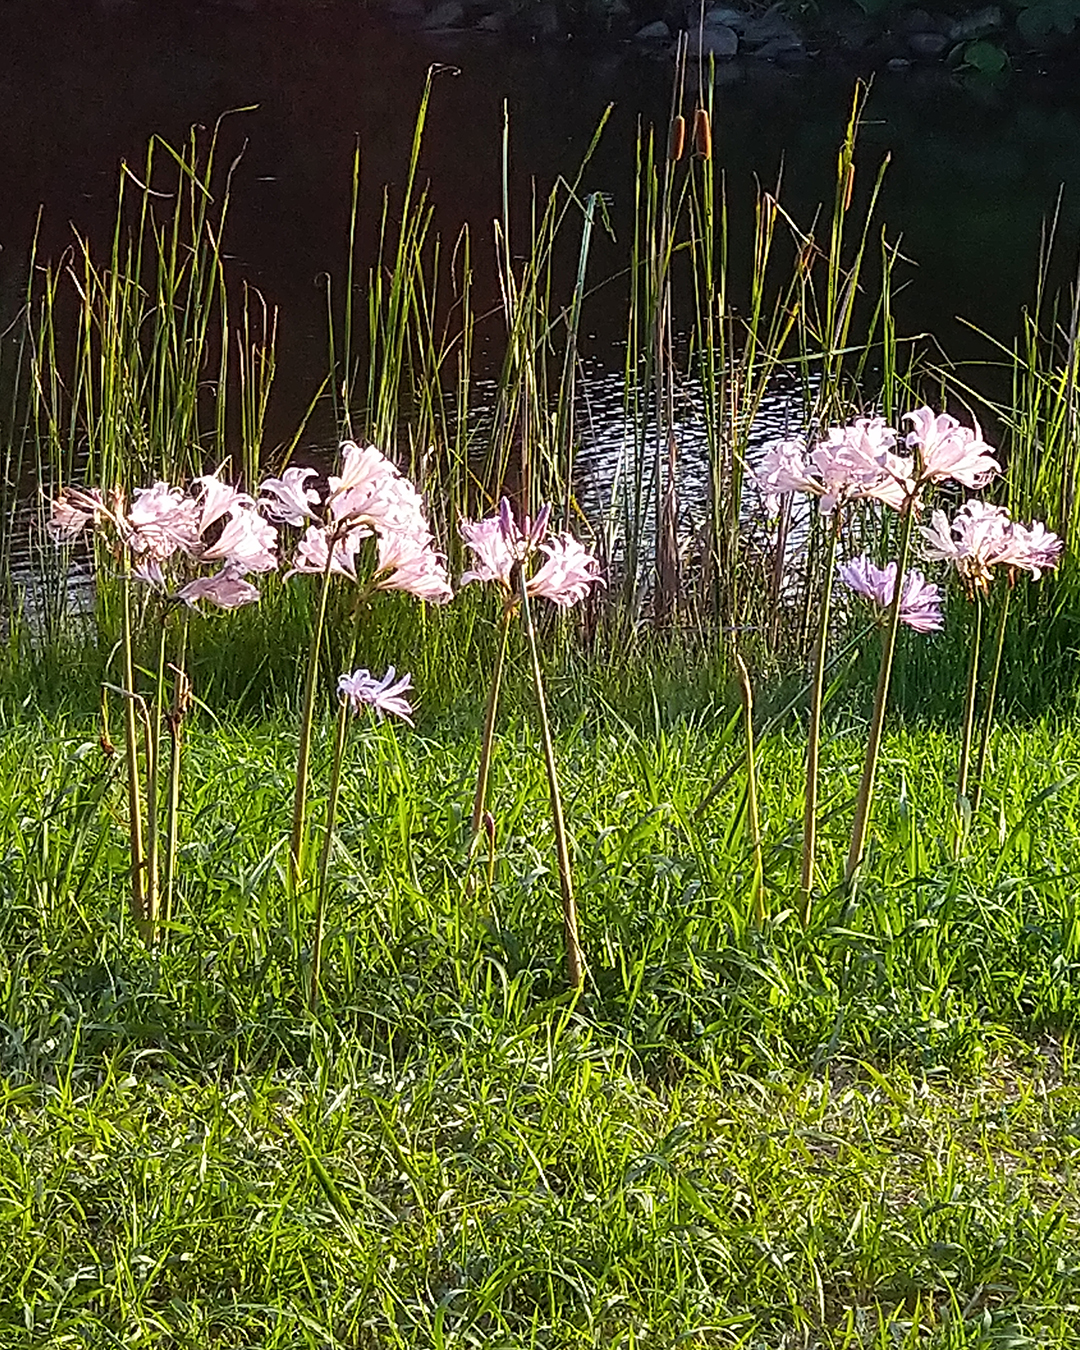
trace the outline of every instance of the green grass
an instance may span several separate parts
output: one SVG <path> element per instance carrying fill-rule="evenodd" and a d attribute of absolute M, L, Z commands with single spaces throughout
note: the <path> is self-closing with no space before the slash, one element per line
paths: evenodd
<path fill-rule="evenodd" d="M 888 737 L 870 873 L 855 903 L 825 894 L 805 936 L 789 912 L 798 888 L 801 741 L 772 735 L 760 746 L 769 924 L 760 932 L 747 922 L 751 871 L 737 773 L 700 820 L 693 813 L 710 783 L 740 756 L 724 708 L 656 713 L 633 729 L 566 684 L 559 747 L 591 985 L 575 1007 L 563 992 L 558 886 L 535 736 L 521 716 L 507 713 L 494 767 L 495 857 L 465 861 L 478 714 L 422 712 L 417 731 L 357 726 L 350 748 L 333 863 L 322 1012 L 310 1018 L 286 936 L 284 868 L 295 732 L 293 720 L 197 718 L 186 767 L 178 918 L 164 951 L 146 952 L 128 921 L 123 790 L 85 717 L 9 715 L 0 738 L 0 1093 L 0 1346 L 588 1346 L 923 1347 L 1070 1345 L 1080 1336 L 1080 1223 L 1071 1175 L 1080 1155 L 1080 1098 L 1072 1032 L 1080 989 L 1076 880 L 1080 872 L 1080 724 L 1049 719 L 999 732 L 986 808 L 963 860 L 952 863 L 948 830 L 955 736 L 928 726 Z M 835 711 L 826 748 L 822 856 L 831 877 L 840 874 L 864 734 L 861 716 Z M 329 746 L 326 726 L 316 748 L 316 796 Z"/>

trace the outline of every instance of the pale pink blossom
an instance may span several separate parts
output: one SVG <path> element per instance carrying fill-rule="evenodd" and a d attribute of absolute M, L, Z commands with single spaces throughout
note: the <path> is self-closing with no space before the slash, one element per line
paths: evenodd
<path fill-rule="evenodd" d="M 961 425 L 956 419 L 945 413 L 935 415 L 930 408 L 925 406 L 903 416 L 914 426 L 906 438 L 907 447 L 918 452 L 920 482 L 952 480 L 972 489 L 980 488 L 1000 471 L 1000 465 L 993 455 L 992 449 L 984 442 L 977 420 L 974 431 Z"/>
<path fill-rule="evenodd" d="M 204 600 L 223 610 L 231 610 L 259 600 L 259 593 L 256 587 L 227 568 L 211 576 L 201 576 L 189 582 L 177 591 L 175 597 L 194 609 L 200 600 Z"/>
<path fill-rule="evenodd" d="M 411 687 L 411 676 L 407 674 L 398 679 L 394 667 L 390 666 L 382 680 L 378 680 L 366 669 L 359 669 L 351 674 L 343 674 L 339 677 L 338 686 L 339 693 L 351 703 L 354 712 L 359 712 L 363 706 L 371 706 L 380 720 L 386 714 L 392 714 L 412 725 L 412 707 L 402 694 Z"/>
<path fill-rule="evenodd" d="M 494 583 L 509 591 L 515 556 L 507 539 L 499 514 L 475 522 L 464 519 L 459 522 L 459 532 L 473 556 L 474 566 L 462 574 L 458 585 L 464 586 L 474 581 Z"/>
<path fill-rule="evenodd" d="M 224 528 L 215 542 L 200 553 L 203 561 L 224 560 L 235 572 L 268 572 L 277 568 L 276 552 L 277 532 L 274 526 L 265 520 L 253 507 L 233 506 Z"/>
<path fill-rule="evenodd" d="M 932 583 L 928 583 L 920 571 L 912 569 L 905 573 L 902 585 L 899 620 L 916 631 L 923 633 L 940 630 L 943 626 L 940 589 Z M 895 594 L 897 581 L 897 566 L 894 560 L 883 569 L 876 567 L 868 557 L 860 556 L 839 567 L 837 573 L 841 581 L 856 593 L 871 602 L 882 617 L 890 609 Z"/>
<path fill-rule="evenodd" d="M 110 518 L 98 489 L 86 490 L 69 487 L 62 489 L 60 496 L 51 503 L 51 514 L 46 527 L 57 542 L 69 542 L 77 537 L 88 523 L 96 525 L 104 518 Z"/>
<path fill-rule="evenodd" d="M 353 441 L 342 444 L 343 462 L 341 475 L 328 478 L 330 495 L 328 500 L 330 515 L 338 523 L 348 521 L 367 531 L 371 529 L 400 533 L 425 534 L 428 528 L 420 495 L 410 481 L 404 477 L 385 455 L 374 446 L 359 447 Z"/>
<path fill-rule="evenodd" d="M 222 482 L 215 473 L 196 477 L 193 481 L 193 485 L 199 485 L 199 499 L 201 510 L 198 528 L 200 534 L 204 534 L 211 525 L 222 518 L 234 508 L 253 508 L 255 504 L 251 496 L 237 490 L 230 485 Z"/>
<path fill-rule="evenodd" d="M 299 528 L 307 521 L 316 520 L 311 507 L 321 504 L 318 491 L 305 486 L 308 479 L 317 476 L 317 471 L 310 467 L 290 467 L 285 470 L 281 478 L 269 477 L 259 485 L 260 498 L 259 504 L 269 518 L 277 523 Z"/>
<path fill-rule="evenodd" d="M 602 583 L 598 561 L 584 546 L 568 534 L 561 534 L 540 545 L 541 550 L 549 556 L 539 570 L 527 583 L 528 595 L 545 598 L 561 607 L 569 607 L 584 599 L 595 584 Z"/>
<path fill-rule="evenodd" d="M 754 476 L 772 509 L 780 492 L 799 491 L 818 497 L 821 511 L 827 513 L 851 500 L 869 498 L 879 500 L 899 511 L 913 493 L 912 460 L 894 453 L 897 433 L 880 418 L 860 418 L 847 427 L 830 427 L 810 452 L 800 438 L 778 441 L 764 454 Z"/>
<path fill-rule="evenodd" d="M 461 586 L 474 581 L 496 583 L 509 601 L 513 594 L 513 568 L 518 561 L 525 567 L 530 557 L 538 550 L 548 555 L 547 559 L 526 584 L 529 596 L 545 598 L 562 607 L 569 607 L 585 597 L 593 585 L 601 581 L 598 562 L 590 552 L 570 535 L 564 533 L 544 542 L 551 511 L 550 505 L 544 505 L 533 523 L 527 516 L 519 526 L 514 519 L 508 500 L 503 498 L 498 515 L 474 522 L 463 519 L 458 527 L 473 556 L 474 566 L 461 575 Z"/>
<path fill-rule="evenodd" d="M 1037 581 L 1043 572 L 1056 567 L 1060 560 L 1063 548 L 1063 540 L 1055 533 L 1048 530 L 1042 522 L 1036 521 L 1029 528 L 1015 522 L 1012 526 L 1008 543 L 1002 562 L 1007 566 L 1029 571 Z"/>
<path fill-rule="evenodd" d="M 354 530 L 339 534 L 333 526 L 328 527 L 311 525 L 305 532 L 296 550 L 291 568 L 286 574 L 286 578 L 299 574 L 321 574 L 327 572 L 328 562 L 330 574 L 343 576 L 352 581 L 357 581 L 356 555 L 362 539 Z M 334 540 L 331 559 L 331 536 Z"/>
<path fill-rule="evenodd" d="M 442 604 L 449 602 L 453 597 L 443 558 L 435 551 L 431 536 L 421 537 L 412 534 L 380 533 L 378 537 L 378 553 L 374 585 L 379 590 L 399 590 L 431 603 Z"/>
<path fill-rule="evenodd" d="M 136 489 L 126 519 L 126 545 L 137 556 L 145 555 L 156 561 L 164 561 L 179 551 L 193 556 L 199 549 L 198 509 L 195 501 L 160 480 L 150 488 Z"/>
<path fill-rule="evenodd" d="M 944 561 L 954 567 L 967 585 L 985 591 L 991 581 L 993 568 L 1004 562 L 1013 525 L 1006 510 L 971 498 L 956 514 L 951 524 L 943 511 L 935 510 L 932 514 L 930 526 L 918 526 L 923 538 L 923 555 L 930 561 Z"/>
<path fill-rule="evenodd" d="M 1044 571 L 1057 566 L 1063 546 L 1061 539 L 1037 520 L 1029 528 L 1011 520 L 1005 508 L 990 505 L 976 499 L 969 499 L 950 522 L 941 510 L 933 512 L 930 527 L 919 527 L 924 537 L 923 553 L 928 559 L 946 562 L 955 568 L 968 587 L 987 591 L 996 566 L 1026 570 L 1038 579 Z"/>

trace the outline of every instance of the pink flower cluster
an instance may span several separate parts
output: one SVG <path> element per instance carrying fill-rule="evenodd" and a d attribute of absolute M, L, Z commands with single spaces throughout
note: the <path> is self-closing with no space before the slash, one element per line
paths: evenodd
<path fill-rule="evenodd" d="M 208 474 L 194 480 L 191 495 L 162 482 L 134 491 L 129 504 L 119 490 L 110 494 L 107 500 L 99 490 L 65 489 L 53 504 L 48 529 L 59 542 L 74 540 L 88 524 L 111 533 L 116 543 L 129 554 L 133 577 L 157 589 L 168 590 L 167 566 L 174 573 L 180 564 L 221 564 L 215 574 L 197 576 L 175 590 L 175 598 L 193 607 L 202 599 L 221 609 L 232 609 L 259 599 L 256 587 L 245 579 L 248 575 L 271 571 L 277 568 L 277 530 L 259 514 L 253 499 Z"/>
<path fill-rule="evenodd" d="M 417 490 L 376 447 L 344 442 L 341 476 L 329 478 L 325 502 L 309 482 L 318 476 L 314 468 L 293 467 L 260 483 L 258 501 L 208 474 L 194 480 L 190 494 L 163 482 L 134 491 L 130 505 L 119 491 L 105 497 L 99 490 L 65 489 L 53 504 L 48 528 L 59 542 L 73 541 L 87 525 L 106 530 L 130 556 L 133 577 L 165 592 L 190 565 L 221 564 L 213 576 L 198 575 L 170 593 L 192 607 L 202 600 L 224 610 L 258 600 L 258 591 L 245 577 L 278 569 L 279 527 L 306 528 L 286 574 L 332 572 L 358 582 L 357 557 L 365 539 L 375 536 L 375 564 L 368 583 L 374 589 L 399 590 L 438 604 L 453 597 L 443 557 L 436 550 Z"/>
<path fill-rule="evenodd" d="M 1029 527 L 1012 521 L 1004 508 L 969 499 L 950 522 L 943 511 L 934 510 L 930 525 L 918 527 L 924 538 L 923 553 L 927 559 L 944 561 L 954 567 L 970 591 L 988 589 L 995 566 L 1027 571 L 1037 580 L 1044 571 L 1058 566 L 1064 542 L 1037 520 Z"/>
<path fill-rule="evenodd" d="M 345 441 L 341 475 L 329 477 L 325 504 L 317 492 L 305 486 L 314 469 L 288 469 L 281 479 L 269 478 L 260 485 L 261 501 L 268 514 L 286 524 L 300 526 L 310 519 L 287 574 L 331 572 L 358 581 L 357 560 L 364 539 L 376 536 L 376 564 L 370 583 L 376 589 L 403 591 L 438 605 L 449 601 L 453 596 L 443 556 L 437 552 L 418 491 L 377 448 Z M 321 520 L 316 518 L 312 507 L 323 507 Z"/>
<path fill-rule="evenodd" d="M 1000 468 L 976 423 L 974 432 L 946 413 L 936 415 L 926 406 L 904 416 L 914 427 L 902 440 L 910 455 L 895 453 L 899 434 L 879 417 L 856 419 L 850 426 L 829 428 L 811 451 L 800 437 L 775 443 L 764 455 L 754 476 L 772 510 L 780 493 L 799 491 L 818 497 L 823 513 L 856 499 L 876 499 L 899 511 L 909 502 L 916 504 L 924 485 L 950 479 L 970 488 L 982 487 Z"/>
<path fill-rule="evenodd" d="M 526 566 L 531 556 L 538 551 L 547 555 L 546 560 L 526 582 L 529 598 L 542 597 L 563 608 L 570 607 L 584 599 L 595 584 L 602 584 L 598 560 L 583 545 L 566 532 L 547 537 L 550 506 L 544 506 L 534 523 L 527 518 L 519 526 L 514 520 L 508 501 L 503 499 L 498 514 L 478 521 L 461 520 L 459 529 L 473 556 L 474 566 L 460 577 L 461 586 L 476 581 L 492 583 L 498 586 L 509 601 L 514 595 L 514 569 L 516 565 Z"/>

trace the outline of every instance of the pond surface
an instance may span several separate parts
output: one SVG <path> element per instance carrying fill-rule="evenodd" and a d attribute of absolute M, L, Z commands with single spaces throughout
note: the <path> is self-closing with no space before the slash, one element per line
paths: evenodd
<path fill-rule="evenodd" d="M 610 194 L 616 229 L 628 233 L 637 120 L 667 126 L 671 64 L 616 44 L 608 49 L 517 45 L 479 36 L 403 32 L 352 3 L 299 17 L 174 6 L 75 5 L 57 0 L 7 0 L 0 9 L 0 149 L 0 284 L 9 310 L 40 205 L 42 250 L 55 256 L 69 242 L 72 223 L 106 248 L 120 159 L 139 165 L 152 132 L 179 143 L 193 123 L 211 124 L 227 109 L 258 105 L 226 121 L 225 151 L 246 147 L 235 176 L 227 248 L 236 270 L 280 309 L 278 383 L 270 434 L 285 437 L 307 405 L 326 364 L 323 275 L 344 276 L 353 145 L 358 137 L 363 157 L 363 240 L 373 242 L 383 184 L 401 184 L 425 72 L 434 61 L 456 68 L 436 79 L 421 167 L 437 207 L 436 228 L 448 240 L 470 221 L 479 294 L 495 294 L 491 222 L 499 214 L 503 101 L 511 122 L 513 193 L 524 213 L 533 181 L 544 192 L 558 174 L 573 174 L 608 103 L 614 109 L 583 186 Z M 1074 267 L 1080 188 L 1080 91 L 1026 77 L 999 90 L 963 88 L 937 69 L 875 76 L 860 143 L 860 189 L 866 191 L 884 152 L 892 152 L 879 216 L 913 262 L 898 308 L 900 330 L 933 332 L 949 353 L 974 358 L 993 354 L 956 316 L 1007 340 L 1017 332 L 1020 308 L 1033 297 L 1041 225 L 1064 184 L 1059 281 Z M 792 70 L 748 63 L 724 68 L 717 88 L 716 153 L 725 170 L 736 272 L 745 262 L 756 180 L 771 186 L 783 164 L 782 202 L 800 224 L 808 224 L 818 202 L 831 200 L 836 149 L 851 103 L 854 73 L 822 58 Z M 593 370 L 619 367 L 623 290 L 614 285 L 586 319 L 586 356 Z M 594 253 L 593 281 L 624 261 L 626 244 Z"/>

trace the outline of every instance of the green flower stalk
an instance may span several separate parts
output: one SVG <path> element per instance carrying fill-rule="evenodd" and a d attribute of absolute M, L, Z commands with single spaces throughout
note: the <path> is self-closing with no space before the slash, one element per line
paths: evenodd
<path fill-rule="evenodd" d="M 520 527 L 515 523 L 508 500 L 503 499 L 497 515 L 475 522 L 463 520 L 459 529 L 474 558 L 474 567 L 462 575 L 461 584 L 477 581 L 494 583 L 502 593 L 503 607 L 496 664 L 489 692 L 473 810 L 471 849 L 475 849 L 485 812 L 496 714 L 510 621 L 515 609 L 519 610 L 530 655 L 555 836 L 562 899 L 568 984 L 576 992 L 584 986 L 585 964 L 580 942 L 568 844 L 538 649 L 529 601 L 540 596 L 565 609 L 579 603 L 600 580 L 597 560 L 569 534 L 547 536 L 550 506 L 543 507 L 534 523 L 526 518 Z M 530 576 L 530 562 L 539 550 L 547 555 L 545 563 Z"/>
<path fill-rule="evenodd" d="M 756 923 L 759 929 L 764 927 L 766 918 L 762 840 L 758 802 L 756 756 L 753 723 L 753 705 L 752 688 L 747 668 L 740 655 L 736 651 L 735 660 L 738 673 L 744 711 L 746 746 L 747 796 L 747 817 L 753 861 L 753 873 L 751 899 Z"/>
<path fill-rule="evenodd" d="M 958 762 L 956 803 L 957 813 L 956 835 L 954 842 L 954 856 L 959 856 L 964 832 L 963 812 L 966 800 L 977 695 L 983 620 L 983 601 L 981 591 L 976 588 L 973 594 L 974 613 L 972 639 L 970 648 L 968 678 L 965 700 L 960 754 Z"/>
<path fill-rule="evenodd" d="M 972 816 L 978 815 L 983 793 L 996 698 L 1013 584 L 1011 576 L 1005 588 L 998 620 L 994 655 L 989 684 L 986 695 L 978 755 L 976 764 L 974 796 L 972 804 Z"/>
<path fill-rule="evenodd" d="M 578 921 L 571 866 L 556 764 L 548 716 L 539 654 L 530 610 L 528 588 L 523 568 L 518 566 L 522 622 L 529 649 L 545 765 L 548 780 L 553 826 L 555 835 L 563 913 L 567 979 L 569 987 L 577 993 L 584 985 L 585 964 L 579 937 Z"/>
<path fill-rule="evenodd" d="M 802 868 L 800 895 L 800 916 L 804 928 L 809 924 L 815 873 L 821 725 L 825 686 L 827 644 L 831 609 L 831 600 L 837 543 L 839 532 L 839 515 L 835 512 L 825 523 L 828 534 L 823 585 L 818 622 L 818 630 L 815 647 L 807 751 Z"/>

